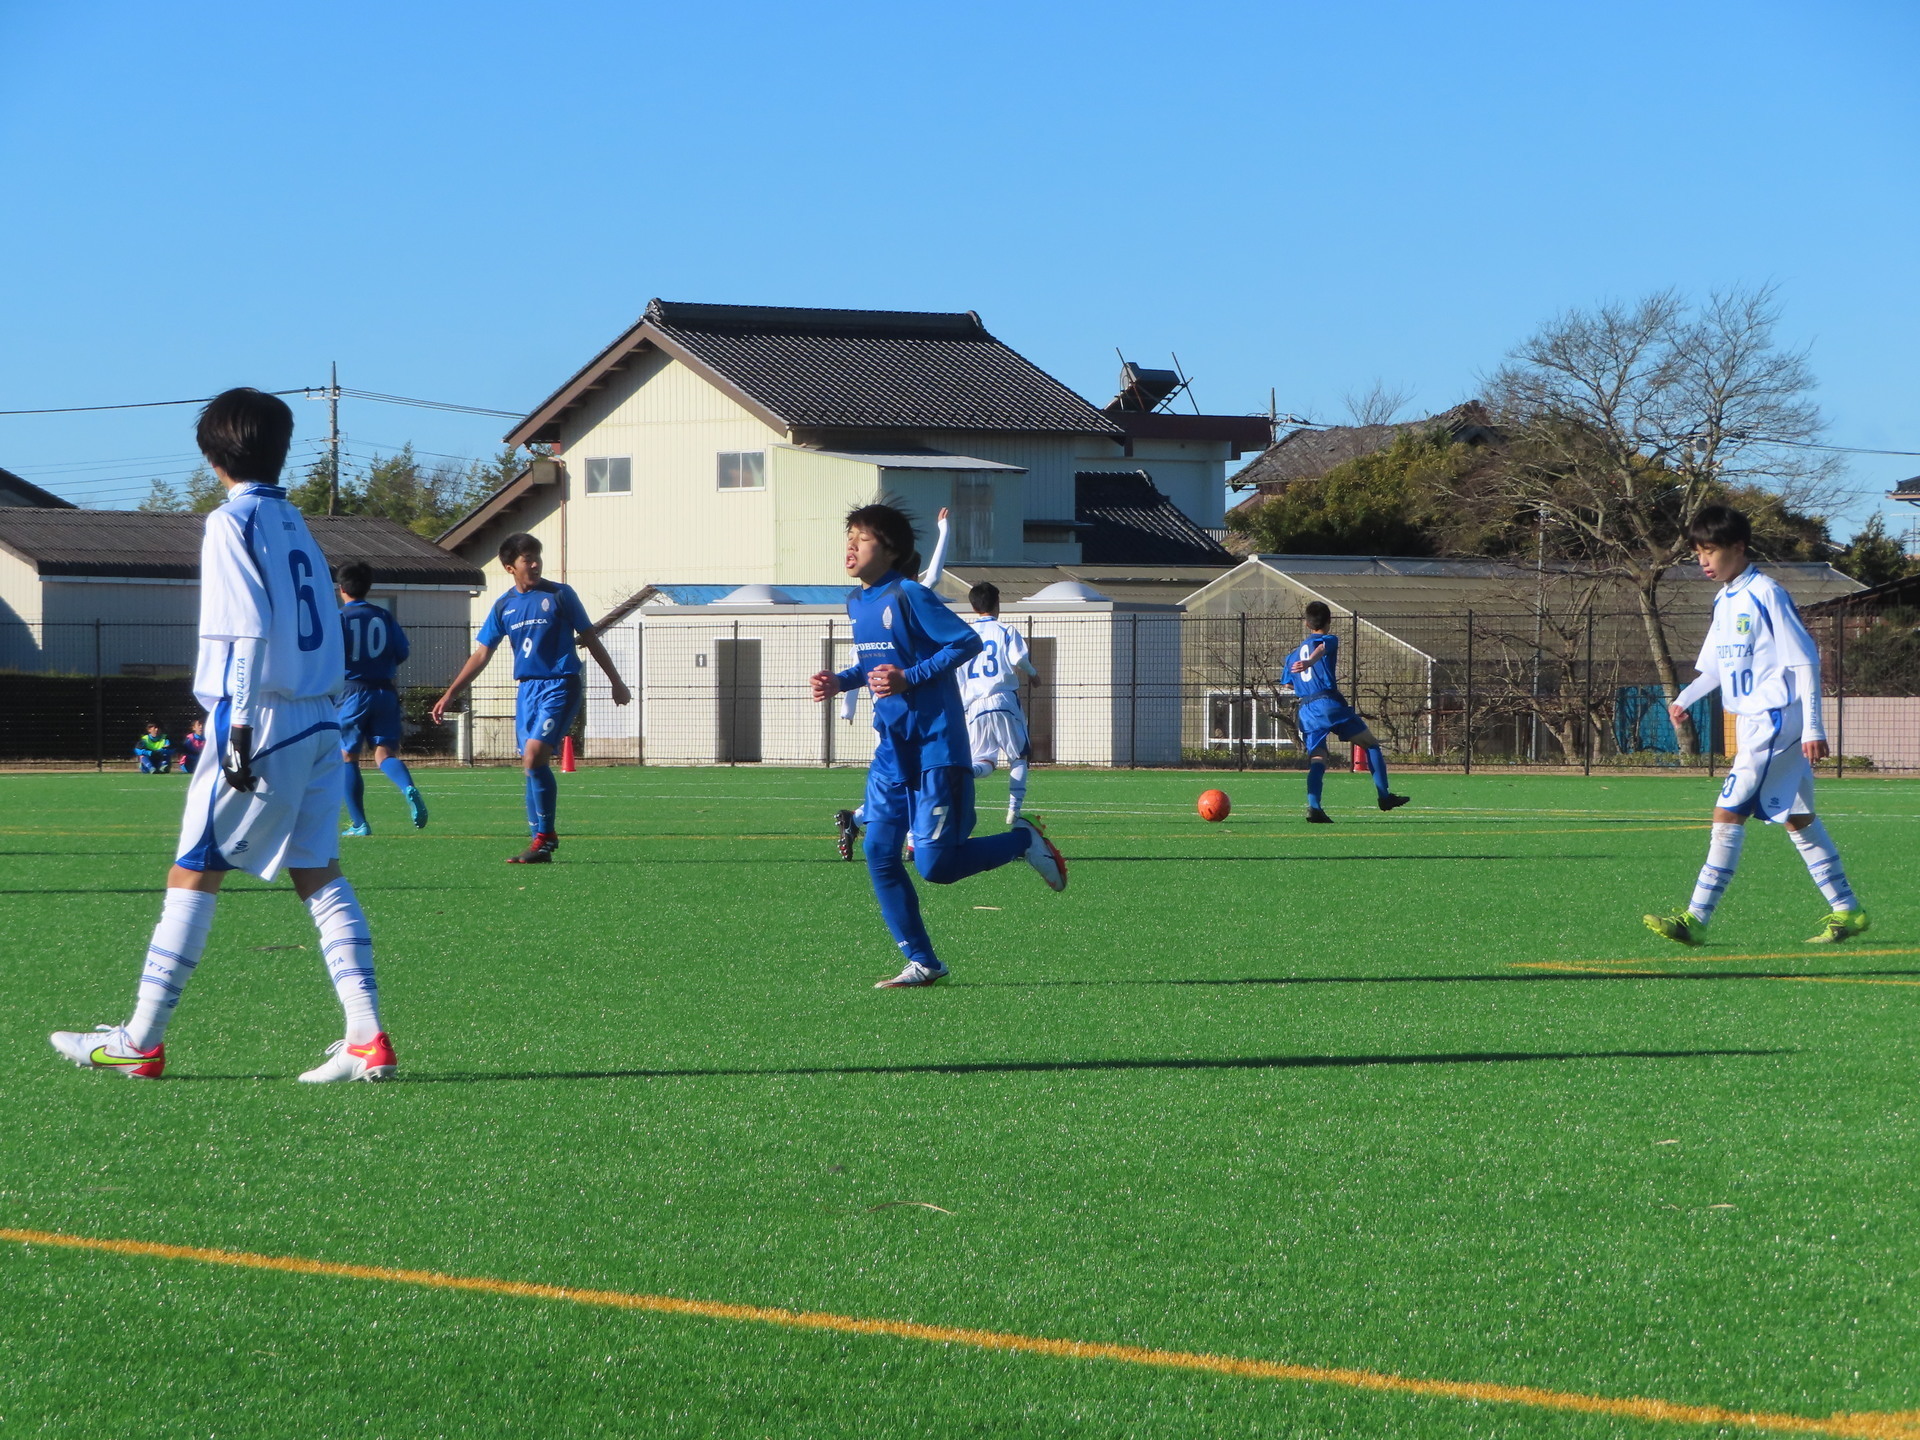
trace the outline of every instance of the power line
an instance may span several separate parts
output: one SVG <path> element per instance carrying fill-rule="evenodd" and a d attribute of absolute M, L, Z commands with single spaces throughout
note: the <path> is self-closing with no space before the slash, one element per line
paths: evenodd
<path fill-rule="evenodd" d="M 285 397 L 297 395 L 325 398 L 332 394 L 383 403 L 459 413 L 506 418 L 522 419 L 522 412 L 496 409 L 341 387 L 336 390 L 331 386 L 307 386 L 267 393 Z M 196 397 L 184 399 L 109 404 L 0 410 L 0 416 L 15 416 L 95 412 L 203 404 L 215 397 Z"/>
<path fill-rule="evenodd" d="M 0 416 L 12 416 L 92 412 L 204 404 L 216 397 L 198 397 L 186 399 L 113 404 L 41 408 L 35 409 L 0 410 Z M 280 396 L 305 395 L 312 386 L 267 393 Z"/>
<path fill-rule="evenodd" d="M 478 415 L 518 419 L 523 418 L 523 412 L 502 410 L 367 391 L 342 387 L 339 393 L 344 396 L 384 403 Z"/>

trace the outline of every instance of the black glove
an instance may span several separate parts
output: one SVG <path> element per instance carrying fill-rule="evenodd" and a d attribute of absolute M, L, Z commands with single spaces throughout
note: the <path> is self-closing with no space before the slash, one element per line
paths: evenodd
<path fill-rule="evenodd" d="M 227 783 L 233 790 L 252 792 L 259 782 L 251 769 L 253 729 L 249 726 L 237 726 L 230 729 L 227 744 L 221 759 L 221 769 Z"/>

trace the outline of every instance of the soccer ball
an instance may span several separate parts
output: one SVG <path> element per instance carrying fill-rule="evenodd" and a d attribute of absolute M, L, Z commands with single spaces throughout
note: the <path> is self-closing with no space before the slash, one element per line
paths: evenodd
<path fill-rule="evenodd" d="M 1201 794 L 1197 803 L 1197 812 L 1205 821 L 1218 822 L 1227 818 L 1231 811 L 1231 802 L 1226 793 L 1217 789 L 1210 789 Z"/>

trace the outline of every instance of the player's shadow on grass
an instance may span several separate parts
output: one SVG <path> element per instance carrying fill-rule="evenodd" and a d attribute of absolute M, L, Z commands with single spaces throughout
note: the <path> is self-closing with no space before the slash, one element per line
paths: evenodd
<path fill-rule="evenodd" d="M 1414 861 L 1498 861 L 1595 860 L 1616 858 L 1609 855 L 1571 856 L 1456 854 L 1336 855 L 1298 853 L 1286 855 L 1201 855 L 1155 856 L 1130 855 L 1096 856 L 1073 854 L 1068 857 L 1070 864 L 1107 863 L 1139 863 L 1143 864 L 1194 863 L 1206 864 L 1237 863 L 1306 862 L 1314 865 L 1348 863 L 1384 863 Z"/>
<path fill-rule="evenodd" d="M 1544 972 L 1523 974 L 1384 976 L 1340 976 L 1122 979 L 1042 979 L 1011 981 L 965 981 L 955 989 L 974 988 L 1105 987 L 1110 986 L 1225 987 L 1352 985 L 1519 983 L 1612 981 L 1665 981 L 1710 982 L 1765 979 L 1778 980 L 1844 979 L 1882 977 L 1920 977 L 1920 969 L 1891 970 L 1800 972 L 1675 972 L 1619 971 Z M 1652 964 L 1673 962 L 1649 958 L 1617 962 Z"/>
<path fill-rule="evenodd" d="M 1583 1052 L 1475 1052 L 1398 1055 L 1129 1058 L 1049 1061 L 1018 1060 L 887 1065 L 813 1066 L 762 1068 L 677 1068 L 570 1071 L 474 1072 L 410 1076 L 412 1083 L 485 1083 L 573 1080 L 1000 1074 L 1074 1072 L 1265 1070 L 1522 1063 L 1626 1059 L 1671 1060 L 1702 1058 L 1759 1058 L 1795 1053 L 1784 1049 L 1699 1049 L 1691 1050 L 1618 1050 Z M 258 1077 L 208 1076 L 196 1078 L 251 1079 Z"/>

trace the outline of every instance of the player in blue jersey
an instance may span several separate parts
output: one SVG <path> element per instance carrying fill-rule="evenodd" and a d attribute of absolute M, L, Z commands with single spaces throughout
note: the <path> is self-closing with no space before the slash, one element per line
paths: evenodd
<path fill-rule="evenodd" d="M 425 828 L 429 813 L 406 764 L 397 756 L 402 734 L 401 708 L 396 685 L 397 668 L 411 652 L 406 634 L 390 612 L 365 600 L 372 581 L 371 568 L 362 562 L 341 565 L 335 578 L 342 602 L 341 617 L 345 655 L 346 688 L 340 704 L 341 745 L 347 767 L 345 797 L 350 824 L 342 835 L 362 838 L 372 833 L 364 808 L 364 781 L 360 767 L 361 750 L 371 745 L 377 767 L 404 796 L 415 828 Z"/>
<path fill-rule="evenodd" d="M 908 577 L 919 567 L 911 520 L 892 505 L 876 504 L 855 508 L 848 516 L 845 568 L 863 587 L 847 599 L 855 646 L 855 664 L 838 674 L 823 670 L 811 678 L 816 702 L 864 685 L 871 692 L 878 740 L 869 771 L 864 809 L 868 827 L 864 846 L 870 875 L 883 917 L 907 963 L 897 975 L 877 982 L 876 989 L 929 985 L 950 973 L 933 951 L 901 853 L 911 838 L 914 865 L 929 883 L 949 884 L 1024 857 L 1056 892 L 1067 886 L 1067 863 L 1036 822 L 1023 817 L 1004 833 L 974 838 L 974 779 L 964 710 L 954 672 L 982 649 L 980 637 L 929 589 Z"/>
<path fill-rule="evenodd" d="M 519 864 L 549 863 L 559 843 L 556 828 L 557 783 L 549 763 L 584 703 L 582 667 L 576 648 L 585 648 L 609 680 L 613 703 L 623 707 L 632 699 L 610 656 L 592 632 L 591 620 L 571 586 L 542 579 L 542 542 L 528 534 L 514 534 L 501 543 L 498 558 L 515 583 L 493 603 L 478 634 L 476 648 L 430 712 L 435 723 L 442 723 L 449 703 L 486 665 L 502 640 L 510 643 L 518 689 L 515 730 L 525 773 L 527 816 L 532 838 L 527 850 L 507 862 Z"/>
<path fill-rule="evenodd" d="M 1362 717 L 1350 705 L 1337 686 L 1339 637 L 1331 632 L 1331 610 L 1324 602 L 1312 601 L 1304 609 L 1306 637 L 1286 666 L 1295 695 L 1299 698 L 1298 723 L 1309 760 L 1307 820 L 1311 823 L 1332 823 L 1322 805 L 1322 790 L 1327 761 L 1329 735 L 1365 748 L 1381 811 L 1388 811 L 1408 803 L 1408 798 L 1390 792 L 1384 753 Z"/>

